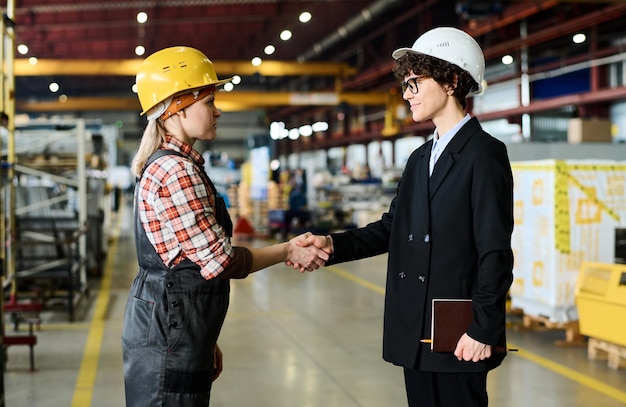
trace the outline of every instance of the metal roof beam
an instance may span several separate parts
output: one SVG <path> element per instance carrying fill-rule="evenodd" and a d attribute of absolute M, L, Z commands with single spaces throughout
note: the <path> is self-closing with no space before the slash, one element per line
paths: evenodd
<path fill-rule="evenodd" d="M 357 105 L 384 106 L 388 100 L 388 94 L 381 92 L 351 92 L 343 93 L 321 92 L 301 93 L 279 92 L 257 92 L 236 91 L 232 92 L 219 92 L 216 103 L 220 110 L 226 112 L 251 110 L 264 107 L 296 105 L 305 106 L 332 106 L 342 103 Z M 16 107 L 17 112 L 56 112 L 79 111 L 141 111 L 137 97 L 114 97 L 110 98 L 96 97 L 69 97 L 63 102 L 57 100 L 45 101 L 31 101 L 17 100 Z"/>
<path fill-rule="evenodd" d="M 15 60 L 15 76 L 135 76 L 143 60 L 139 59 L 105 60 L 88 60 L 74 59 L 70 60 L 40 59 L 35 65 L 31 65 L 27 59 L 21 58 Z M 218 75 L 225 76 L 236 74 L 246 76 L 257 74 L 265 76 L 330 76 L 347 77 L 356 74 L 357 70 L 344 63 L 318 62 L 265 61 L 259 66 L 255 67 L 248 61 L 218 61 L 213 63 Z"/>

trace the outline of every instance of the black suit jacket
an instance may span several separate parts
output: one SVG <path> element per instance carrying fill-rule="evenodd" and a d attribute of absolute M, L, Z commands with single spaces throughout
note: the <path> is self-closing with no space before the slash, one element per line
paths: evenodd
<path fill-rule="evenodd" d="M 389 209 L 379 220 L 364 227 L 332 235 L 335 252 L 329 264 L 359 259 L 388 252 L 388 263 L 384 317 L 383 356 L 385 360 L 406 367 L 439 372 L 468 372 L 489 370 L 499 365 L 506 354 L 499 353 L 482 362 L 460 362 L 450 353 L 431 353 L 429 345 L 420 344 L 420 339 L 430 338 L 431 303 L 433 298 L 472 298 L 474 323 L 466 331 L 472 338 L 490 345 L 505 345 L 505 299 L 512 281 L 513 257 L 511 246 L 511 235 L 513 228 L 513 182 L 511 169 L 505 145 L 485 132 L 473 117 L 452 139 L 437 161 L 433 174 L 429 178 L 429 162 L 432 140 L 414 151 L 409 159 Z"/>

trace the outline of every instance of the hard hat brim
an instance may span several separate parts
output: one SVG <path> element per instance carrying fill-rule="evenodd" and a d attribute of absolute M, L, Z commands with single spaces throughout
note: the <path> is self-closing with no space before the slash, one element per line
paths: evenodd
<path fill-rule="evenodd" d="M 419 54 L 417 52 L 411 48 L 405 47 L 402 48 L 397 49 L 392 53 L 392 57 L 396 60 L 400 59 L 403 56 L 409 53 Z"/>
<path fill-rule="evenodd" d="M 219 80 L 216 82 L 212 84 L 212 85 L 217 87 L 223 85 L 227 83 L 232 82 L 233 78 L 232 76 L 231 78 Z"/>
<path fill-rule="evenodd" d="M 215 86 L 216 88 L 230 82 L 232 82 L 233 78 L 234 77 L 230 77 L 230 78 L 219 80 L 218 81 L 202 87 L 203 88 L 211 86 Z M 152 108 L 145 110 L 140 113 L 140 117 L 144 115 L 153 108 L 155 107 L 153 106 Z M 189 89 L 189 92 L 193 91 L 193 89 Z M 169 97 L 173 96 L 173 94 L 168 96 Z M 187 93 L 187 91 L 184 92 Z"/>

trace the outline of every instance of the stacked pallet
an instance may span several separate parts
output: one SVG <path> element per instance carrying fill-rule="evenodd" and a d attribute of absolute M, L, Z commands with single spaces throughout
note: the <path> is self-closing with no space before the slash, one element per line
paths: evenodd
<path fill-rule="evenodd" d="M 585 341 L 583 336 L 581 335 L 578 321 L 556 322 L 541 316 L 535 316 L 524 314 L 523 317 L 523 325 L 524 329 L 535 331 L 544 330 L 563 330 L 565 333 L 565 340 L 560 340 L 556 342 L 556 345 L 561 346 L 574 346 L 583 345 Z"/>
<path fill-rule="evenodd" d="M 591 360 L 608 360 L 608 367 L 616 370 L 623 367 L 626 367 L 626 347 L 593 338 L 590 338 L 588 344 L 588 358 Z"/>

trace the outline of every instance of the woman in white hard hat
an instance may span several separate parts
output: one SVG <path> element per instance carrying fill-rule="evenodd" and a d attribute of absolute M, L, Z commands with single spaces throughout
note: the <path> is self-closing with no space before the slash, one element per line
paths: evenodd
<path fill-rule="evenodd" d="M 401 81 L 403 97 L 409 104 L 414 122 L 432 121 L 436 127 L 433 139 L 416 149 L 409 158 L 394 198 L 387 213 L 380 220 L 362 228 L 327 236 L 310 236 L 306 242 L 326 250 L 333 255 L 327 265 L 389 252 L 384 319 L 383 359 L 404 368 L 405 384 L 409 406 L 432 407 L 486 407 L 488 401 L 486 387 L 487 372 L 500 364 L 505 356 L 505 299 L 512 280 L 513 256 L 510 243 L 513 226 L 513 179 L 505 145 L 485 132 L 477 120 L 466 113 L 466 96 L 482 91 L 485 62 L 481 48 L 471 36 L 456 28 L 442 27 L 430 30 L 419 37 L 411 48 L 401 48 L 393 52 L 395 76 Z M 451 352 L 435 352 L 424 339 L 431 338 L 432 299 L 471 300 L 473 320 Z"/>
<path fill-rule="evenodd" d="M 152 406 L 205 407 L 209 404 L 211 384 L 222 370 L 222 357 L 217 341 L 227 311 L 229 299 L 229 278 L 244 278 L 250 273 L 289 259 L 301 264 L 300 271 L 317 269 L 329 255 L 317 249 L 305 251 L 291 241 L 262 248 L 247 248 L 232 246 L 230 240 L 233 226 L 223 201 L 217 194 L 214 185 L 204 171 L 204 161 L 200 153 L 193 149 L 194 142 L 213 140 L 216 136 L 216 122 L 221 113 L 215 106 L 216 88 L 229 80 L 218 80 L 212 63 L 201 51 L 181 46 L 163 49 L 149 56 L 140 67 L 136 79 L 139 101 L 148 122 L 131 169 L 138 178 L 135 193 L 135 232 L 139 269 L 131 289 L 125 313 L 122 333 L 126 403 L 131 407 Z"/>

